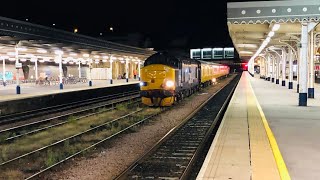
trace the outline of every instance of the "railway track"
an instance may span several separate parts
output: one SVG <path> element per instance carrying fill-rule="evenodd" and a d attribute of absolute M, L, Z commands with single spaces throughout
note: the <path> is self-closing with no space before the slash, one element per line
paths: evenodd
<path fill-rule="evenodd" d="M 205 145 L 207 140 L 213 132 L 214 127 L 218 126 L 229 101 L 236 86 L 241 76 L 237 76 L 227 85 L 209 99 L 193 113 L 185 119 L 183 123 L 176 127 L 156 144 L 151 150 L 138 160 L 132 164 L 129 168 L 122 173 L 117 179 L 186 179 L 190 176 L 193 166 L 199 155 Z"/>
<path fill-rule="evenodd" d="M 69 122 L 67 117 L 74 117 L 74 120 L 78 120 L 112 110 L 116 108 L 115 104 L 122 103 L 129 101 L 131 103 L 135 103 L 140 102 L 140 95 L 135 92 L 131 94 L 127 94 L 126 93 L 127 97 L 123 97 L 123 93 L 119 96 L 114 96 L 113 99 L 106 102 L 95 105 L 84 107 L 79 110 L 70 112 L 60 115 L 54 117 L 46 118 L 34 121 L 29 123 L 16 126 L 1 130 L 0 131 L 0 135 L 5 137 L 3 142 L 0 142 L 0 144 L 4 143 L 8 143 L 12 142 L 12 141 L 30 134 L 37 133 L 41 131 L 47 130 L 47 129 L 63 125 Z M 120 97 L 118 100 L 114 98 Z"/>
<path fill-rule="evenodd" d="M 3 125 L 20 121 L 24 121 L 27 119 L 36 118 L 55 113 L 59 113 L 81 107 L 85 106 L 89 106 L 93 104 L 101 103 L 122 97 L 124 97 L 135 94 L 138 95 L 140 91 L 128 91 L 130 92 L 118 93 L 114 94 L 85 100 L 81 101 L 78 101 L 70 103 L 47 107 L 28 111 L 23 111 L 25 112 L 11 114 L 0 116 L 0 125 Z"/>
<path fill-rule="evenodd" d="M 148 110 L 139 108 L 134 111 L 122 116 L 107 122 L 92 127 L 86 130 L 47 145 L 6 161 L 0 163 L 0 171 L 6 173 L 4 172 L 8 172 L 17 171 L 23 173 L 23 179 L 30 179 L 38 177 L 41 177 L 41 174 L 76 156 L 81 154 L 118 135 L 125 133 L 149 120 L 153 117 L 162 112 L 160 111 L 145 113 L 144 111 L 148 112 Z M 51 155 L 55 153 L 59 155 L 59 158 L 55 158 L 54 162 L 48 162 L 48 158 L 57 155 Z M 0 175 L 0 179 L 5 177 Z"/>

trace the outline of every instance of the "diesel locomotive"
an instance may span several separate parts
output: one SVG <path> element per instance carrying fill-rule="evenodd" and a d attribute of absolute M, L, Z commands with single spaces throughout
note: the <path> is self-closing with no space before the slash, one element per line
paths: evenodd
<path fill-rule="evenodd" d="M 176 57 L 167 52 L 159 52 L 146 59 L 144 66 L 141 70 L 140 92 L 142 99 L 142 103 L 151 106 L 171 106 L 175 102 L 180 100 L 187 96 L 188 96 L 199 90 L 199 88 L 204 87 L 216 82 L 217 78 L 225 76 L 229 73 L 229 67 L 224 65 L 203 61 L 193 59 L 181 58 Z"/>

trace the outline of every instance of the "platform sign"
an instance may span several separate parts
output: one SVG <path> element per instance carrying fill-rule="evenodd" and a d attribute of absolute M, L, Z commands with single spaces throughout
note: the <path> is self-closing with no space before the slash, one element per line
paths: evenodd
<path fill-rule="evenodd" d="M 22 68 L 22 63 L 16 63 L 15 65 L 16 69 L 18 69 Z"/>

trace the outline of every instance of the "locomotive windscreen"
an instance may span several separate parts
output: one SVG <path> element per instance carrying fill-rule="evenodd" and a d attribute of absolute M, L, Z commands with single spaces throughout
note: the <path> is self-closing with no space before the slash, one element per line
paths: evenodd
<path fill-rule="evenodd" d="M 144 66 L 145 66 L 153 64 L 161 64 L 169 66 L 175 68 L 179 68 L 179 67 L 181 63 L 178 59 L 173 56 L 172 56 L 167 53 L 164 53 L 160 52 L 153 55 L 146 59 Z"/>

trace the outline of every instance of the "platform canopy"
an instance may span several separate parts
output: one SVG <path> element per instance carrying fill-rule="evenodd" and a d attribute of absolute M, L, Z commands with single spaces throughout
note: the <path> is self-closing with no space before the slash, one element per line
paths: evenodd
<path fill-rule="evenodd" d="M 267 46 L 272 47 L 280 46 L 286 43 L 300 40 L 301 28 L 301 22 L 312 22 L 316 27 L 314 31 L 315 33 L 320 32 L 320 25 L 316 26 L 319 23 L 320 19 L 320 0 L 294 0 L 288 1 L 270 1 L 248 2 L 242 2 L 228 3 L 228 23 L 229 33 L 234 45 L 238 52 L 241 58 L 249 60 L 251 57 L 255 56 L 257 52 Z M 315 42 L 319 44 L 319 38 Z M 268 40 L 268 35 L 271 37 Z M 261 45 L 265 42 L 264 46 Z"/>
<path fill-rule="evenodd" d="M 115 43 L 108 41 L 83 35 L 77 33 L 73 33 L 57 29 L 44 26 L 2 17 L 0 17 L 0 56 L 3 58 L 10 57 L 14 60 L 14 55 L 15 47 L 19 46 L 19 55 L 22 59 L 26 58 L 29 59 L 33 57 L 44 57 L 45 59 L 53 61 L 55 54 L 54 52 L 58 50 L 63 52 L 63 58 L 67 59 L 70 58 L 75 58 L 75 54 L 80 59 L 84 55 L 90 55 L 92 58 L 101 60 L 103 57 L 110 58 L 110 57 L 114 58 L 123 59 L 123 57 L 129 58 L 134 60 L 138 59 L 143 60 L 157 52 L 146 49 Z"/>

